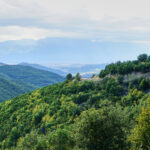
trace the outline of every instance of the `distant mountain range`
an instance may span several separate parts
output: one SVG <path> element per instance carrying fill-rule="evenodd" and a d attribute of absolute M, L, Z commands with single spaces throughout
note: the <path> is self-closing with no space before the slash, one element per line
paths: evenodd
<path fill-rule="evenodd" d="M 48 71 L 46 71 L 42 70 L 27 66 L 13 65 L 3 65 L 1 66 L 0 67 L 0 101 L 3 101 L 14 97 L 20 94 L 21 94 L 32 91 L 32 90 L 46 86 L 52 84 L 58 83 L 63 81 L 64 79 L 65 78 L 55 73 Z"/>
<path fill-rule="evenodd" d="M 64 72 L 68 73 L 72 73 L 74 76 L 76 73 L 80 73 L 83 77 L 91 77 L 93 73 L 94 74 L 98 74 L 100 71 L 101 70 L 105 68 L 106 64 L 86 64 L 84 65 L 80 64 L 82 65 L 78 64 L 72 64 L 74 65 L 62 66 L 57 66 L 57 69 L 59 69 Z"/>
<path fill-rule="evenodd" d="M 33 64 L 22 62 L 24 63 L 20 63 L 17 65 L 23 66 L 27 66 L 32 67 L 38 69 L 47 71 L 51 72 L 64 76 L 66 75 L 66 73 L 60 70 L 48 67 L 37 64 Z"/>
<path fill-rule="evenodd" d="M 0 78 L 0 102 L 2 102 L 2 101 L 10 99 L 21 94 L 29 92 L 35 89 L 37 88 L 31 85 L 29 85 L 25 83 L 21 83 L 21 82 L 9 79 Z"/>
<path fill-rule="evenodd" d="M 87 64 L 83 65 L 79 64 L 65 65 L 58 65 L 51 67 L 47 67 L 37 64 L 23 63 L 19 63 L 21 64 L 17 64 L 23 66 L 28 66 L 43 70 L 44 70 L 56 73 L 60 75 L 65 76 L 69 73 L 72 73 L 74 76 L 76 73 L 80 73 L 83 77 L 91 77 L 93 73 L 94 74 L 98 74 L 100 71 L 101 70 L 105 68 L 106 64 Z"/>

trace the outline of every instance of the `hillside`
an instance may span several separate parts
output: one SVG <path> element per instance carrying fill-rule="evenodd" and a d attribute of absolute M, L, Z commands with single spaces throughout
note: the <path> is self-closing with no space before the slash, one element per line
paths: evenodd
<path fill-rule="evenodd" d="M 108 76 L 109 75 L 117 75 L 115 74 L 123 75 L 135 73 L 144 73 L 142 74 L 150 72 L 150 56 L 146 55 L 147 54 L 143 54 L 138 56 L 137 60 L 131 61 L 122 62 L 118 61 L 117 63 L 113 63 L 106 66 L 105 69 L 100 72 L 99 76 L 103 78 L 104 77 Z"/>
<path fill-rule="evenodd" d="M 58 75 L 54 73 L 42 70 L 41 70 L 26 66 L 10 65 L 4 65 L 6 66 L 1 66 L 0 69 L 0 73 L 7 76 L 8 78 L 13 80 L 17 80 L 28 83 L 35 86 L 40 87 L 45 86 L 51 84 L 57 83 L 63 81 L 64 78 L 59 75 Z"/>
<path fill-rule="evenodd" d="M 0 78 L 0 102 L 2 102 L 2 101 L 10 99 L 21 94 L 29 92 L 35 89 L 36 89 L 36 87 L 23 83 L 22 83 L 18 81 L 19 82 L 12 81 L 8 79 Z"/>
<path fill-rule="evenodd" d="M 140 113 L 147 110 L 143 110 L 149 104 L 150 94 L 146 92 L 150 87 L 150 80 L 146 78 L 142 78 L 131 81 L 126 81 L 121 77 L 106 77 L 100 80 L 91 80 L 83 81 L 78 75 L 74 78 L 67 78 L 67 80 L 61 83 L 45 87 L 34 91 L 28 94 L 26 94 L 0 104 L 0 149 L 4 150 L 8 149 L 19 150 L 79 150 L 77 149 L 86 150 L 115 150 L 117 149 L 126 150 L 139 144 L 135 145 L 136 135 L 138 131 L 134 134 L 134 128 L 137 130 L 138 122 L 136 121 Z M 141 139 L 137 139 L 144 145 L 142 142 L 147 140 L 147 138 L 143 139 L 141 135 Z M 147 127 L 143 126 L 143 130 L 150 126 L 149 123 Z M 145 133 L 140 130 L 141 134 Z"/>
<path fill-rule="evenodd" d="M 64 78 L 54 73 L 37 69 L 30 67 L 25 66 L 9 65 L 3 65 L 5 66 L 0 66 L 0 79 L 1 77 L 0 83 L 1 87 L 0 97 L 0 101 L 3 101 L 14 97 L 20 94 L 26 93 L 35 89 L 43 87 L 47 85 L 58 83 L 64 80 Z"/>

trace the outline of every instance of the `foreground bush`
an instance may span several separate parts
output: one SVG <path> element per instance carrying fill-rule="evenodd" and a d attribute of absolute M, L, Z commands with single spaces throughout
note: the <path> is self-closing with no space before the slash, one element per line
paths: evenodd
<path fill-rule="evenodd" d="M 122 114 L 125 114 L 118 107 L 118 109 L 112 106 L 110 106 L 99 110 L 91 109 L 82 113 L 80 117 L 77 121 L 76 130 L 76 136 L 75 136 L 77 144 L 77 149 L 94 150 L 117 150 L 121 149 L 122 150 L 127 148 L 126 137 L 126 130 L 127 122 L 126 117 Z"/>
<path fill-rule="evenodd" d="M 138 122 L 134 129 L 133 128 L 132 134 L 129 138 L 129 140 L 130 140 L 132 144 L 132 148 L 130 149 L 137 150 L 141 149 L 145 150 L 149 150 L 150 148 L 150 104 L 148 107 L 144 109 L 144 107 L 142 111 L 142 112 L 138 118 L 137 120 Z"/>

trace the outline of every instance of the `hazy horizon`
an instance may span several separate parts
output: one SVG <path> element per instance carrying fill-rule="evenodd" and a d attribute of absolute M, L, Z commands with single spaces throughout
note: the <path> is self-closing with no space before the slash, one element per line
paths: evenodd
<path fill-rule="evenodd" d="M 115 62 L 119 60 L 123 61 L 136 59 L 139 54 L 145 53 L 150 54 L 150 25 L 149 7 L 150 1 L 146 0 L 140 1 L 134 0 L 130 1 L 128 0 L 124 1 L 116 0 L 93 0 L 95 1 L 87 0 L 62 0 L 64 1 L 56 0 L 57 1 L 47 0 L 38 1 L 32 0 L 14 0 L 10 1 L 6 0 L 0 0 L 0 61 L 7 63 L 18 63 L 22 62 L 35 63 L 44 65 L 55 64 L 99 64 Z"/>

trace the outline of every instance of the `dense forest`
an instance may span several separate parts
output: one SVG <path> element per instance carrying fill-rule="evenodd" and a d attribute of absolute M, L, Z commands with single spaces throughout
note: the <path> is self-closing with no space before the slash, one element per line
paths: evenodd
<path fill-rule="evenodd" d="M 150 72 L 150 56 L 149 56 L 146 54 L 143 54 L 139 55 L 137 60 L 133 61 L 122 62 L 118 61 L 117 63 L 113 63 L 109 65 L 107 65 L 105 69 L 101 71 L 99 75 L 100 77 L 104 77 L 110 74 L 112 75 L 117 74 L 126 75 L 124 74 L 129 74 L 135 72 L 139 72 L 146 73 Z"/>
<path fill-rule="evenodd" d="M 32 67 L 16 65 L 7 65 L 3 64 L 5 65 L 0 66 L 0 102 L 7 100 L 14 97 L 34 90 L 51 84 L 55 84 L 64 81 L 64 78 L 61 76 L 57 74 L 50 72 L 33 68 Z"/>
<path fill-rule="evenodd" d="M 25 93 L 35 90 L 37 87 L 34 86 L 23 82 L 19 82 L 19 81 L 17 82 L 9 79 L 1 78 L 0 79 L 0 102 L 4 101 L 19 95 Z"/>
<path fill-rule="evenodd" d="M 129 150 L 127 149 L 136 150 L 149 150 L 150 148 L 150 77 L 148 73 L 150 73 L 150 58 L 145 54 L 141 54 L 136 61 L 120 62 L 106 66 L 106 68 L 100 72 L 99 77 L 94 77 L 88 80 L 83 80 L 78 73 L 74 78 L 71 74 L 66 75 L 66 80 L 59 84 L 51 85 L 17 97 L 11 100 L 9 100 L 0 104 L 0 149 L 5 150 Z"/>

